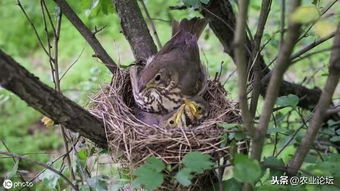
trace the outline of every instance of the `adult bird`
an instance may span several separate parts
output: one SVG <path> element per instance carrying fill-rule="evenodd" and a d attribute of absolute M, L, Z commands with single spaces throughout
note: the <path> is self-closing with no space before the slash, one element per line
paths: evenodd
<path fill-rule="evenodd" d="M 204 90 L 207 79 L 206 69 L 201 63 L 197 41 L 207 23 L 205 19 L 194 18 L 190 20 L 185 19 L 180 22 L 173 22 L 172 29 L 172 37 L 164 46 L 160 51 L 146 61 L 146 65 L 141 69 L 137 65 L 130 69 L 130 73 L 133 91 L 133 96 L 138 107 L 147 112 L 163 114 L 167 114 L 177 109 L 184 104 L 188 104 L 192 107 L 196 106 L 190 102 L 191 99 L 200 95 Z"/>

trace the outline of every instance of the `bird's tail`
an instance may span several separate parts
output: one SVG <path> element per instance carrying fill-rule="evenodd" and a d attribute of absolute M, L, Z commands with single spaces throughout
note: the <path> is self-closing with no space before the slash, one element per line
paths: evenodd
<path fill-rule="evenodd" d="M 205 28 L 207 24 L 207 20 L 205 19 L 195 17 L 189 20 L 188 19 L 184 19 L 179 22 L 177 21 L 173 21 L 172 24 L 172 36 L 174 36 L 181 31 L 189 32 L 190 33 L 196 36 L 197 38 L 198 39 Z"/>

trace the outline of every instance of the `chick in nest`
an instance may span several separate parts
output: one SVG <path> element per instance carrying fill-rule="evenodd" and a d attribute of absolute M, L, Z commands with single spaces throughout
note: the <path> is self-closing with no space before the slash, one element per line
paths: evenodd
<path fill-rule="evenodd" d="M 161 127 L 170 128 L 174 128 L 179 127 L 184 128 L 190 126 L 188 125 L 193 125 L 197 124 L 203 120 L 208 117 L 209 105 L 203 98 L 197 96 L 189 100 L 185 99 L 183 104 L 176 110 L 167 114 L 161 115 L 163 114 L 150 113 L 137 109 L 135 114 L 138 119 L 149 125 L 156 125 Z"/>

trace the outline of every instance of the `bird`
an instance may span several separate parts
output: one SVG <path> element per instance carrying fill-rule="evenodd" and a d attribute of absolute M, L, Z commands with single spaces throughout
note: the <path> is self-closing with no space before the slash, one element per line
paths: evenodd
<path fill-rule="evenodd" d="M 177 109 L 167 114 L 151 113 L 144 111 L 138 108 L 134 108 L 133 110 L 136 118 L 140 120 L 149 125 L 154 125 L 159 126 L 165 128 L 185 128 L 189 126 L 189 125 L 193 125 L 199 122 L 208 116 L 209 106 L 207 102 L 203 98 L 199 97 L 194 97 L 191 101 L 185 100 L 185 103 L 183 104 Z"/>
<path fill-rule="evenodd" d="M 191 109 L 195 106 L 190 100 L 196 96 L 199 96 L 204 91 L 207 79 L 207 74 L 206 69 L 203 65 L 200 60 L 199 50 L 197 42 L 207 23 L 205 19 L 195 18 L 189 20 L 184 19 L 180 22 L 174 21 L 172 25 L 172 38 L 154 55 L 146 60 L 146 63 L 144 67 L 138 66 L 133 66 L 130 70 L 130 75 L 132 86 L 134 99 L 137 106 L 146 112 L 163 114 L 166 115 L 176 110 L 180 113 L 179 107 Z M 191 106 L 182 106 L 184 104 L 188 104 Z"/>
<path fill-rule="evenodd" d="M 164 127 L 171 128 L 179 127 L 184 128 L 188 127 L 190 125 L 194 125 L 196 124 L 207 117 L 208 117 L 209 106 L 208 103 L 201 97 L 197 96 L 189 100 L 185 99 L 184 101 L 185 103 L 180 106 L 177 110 L 176 112 L 172 112 L 165 124 L 166 125 L 163 124 Z"/>

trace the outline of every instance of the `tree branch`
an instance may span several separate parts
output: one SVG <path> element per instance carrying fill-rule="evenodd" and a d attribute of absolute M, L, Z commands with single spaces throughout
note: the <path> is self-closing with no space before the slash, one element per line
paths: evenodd
<path fill-rule="evenodd" d="M 290 56 L 296 43 L 299 36 L 300 32 L 301 25 L 297 23 L 291 21 L 289 24 L 286 38 L 283 43 L 280 49 L 277 62 L 275 67 L 273 70 L 269 84 L 266 93 L 264 105 L 259 122 L 256 132 L 251 149 L 251 156 L 256 159 L 260 160 L 267 130 L 268 125 L 270 120 L 274 105 L 279 94 L 280 85 L 283 79 L 283 75 L 288 68 L 291 62 Z M 295 11 L 296 8 L 301 4 L 301 0 L 297 0 L 291 3 L 291 12 Z"/>
<path fill-rule="evenodd" d="M 327 116 L 331 115 L 335 113 L 339 113 L 340 111 L 340 105 L 336 106 L 327 110 L 326 116 Z"/>
<path fill-rule="evenodd" d="M 329 74 L 320 99 L 317 105 L 309 126 L 306 133 L 301 142 L 293 158 L 289 164 L 288 173 L 291 175 L 295 175 L 300 168 L 314 141 L 319 130 L 320 129 L 325 117 L 327 114 L 327 110 L 331 104 L 331 100 L 337 85 L 338 85 L 340 76 L 340 56 L 339 52 L 335 49 L 332 50 L 330 63 L 329 70 Z M 338 25 L 334 42 L 334 46 L 340 46 L 340 25 Z"/>
<path fill-rule="evenodd" d="M 158 51 L 151 36 L 144 20 L 140 9 L 139 8 L 136 0 L 113 0 L 118 14 L 121 20 L 121 25 L 123 32 L 129 43 L 131 47 L 136 60 L 146 59 L 153 55 Z"/>
<path fill-rule="evenodd" d="M 260 15 L 257 27 L 257 32 L 256 30 L 253 46 L 254 47 L 252 51 L 252 58 L 254 65 L 254 74 L 253 85 L 253 89 L 251 97 L 250 109 L 250 114 L 252 119 L 255 117 L 258 101 L 260 93 L 261 79 L 261 68 L 258 57 L 260 54 L 260 50 L 261 42 L 266 22 L 270 11 L 272 0 L 263 0 L 262 3 L 261 8 Z"/>
<path fill-rule="evenodd" d="M 160 40 L 155 26 L 153 20 L 152 20 L 148 10 L 145 4 L 144 0 L 140 0 L 140 2 L 147 18 L 151 26 L 152 31 L 158 47 L 160 50 L 162 47 L 162 45 Z"/>
<path fill-rule="evenodd" d="M 223 46 L 225 52 L 234 58 L 232 51 L 232 42 L 234 38 L 235 21 L 236 21 L 234 12 L 230 3 L 228 0 L 210 0 L 208 4 L 203 6 L 202 13 L 209 21 L 209 25 Z M 298 106 L 308 110 L 312 110 L 315 106 L 321 95 L 321 90 L 317 88 L 311 89 L 305 87 L 291 82 L 283 81 L 280 89 L 279 96 L 293 94 L 297 95 L 300 99 Z M 258 59 L 261 69 L 261 78 L 270 72 L 261 54 L 259 54 Z M 269 77 L 261 79 L 261 95 L 264 96 L 269 82 Z M 248 39 L 247 41 L 247 45 L 252 51 L 251 43 Z M 251 57 L 248 55 L 248 59 Z M 247 62 L 248 64 L 251 62 Z"/>
<path fill-rule="evenodd" d="M 77 191 L 79 190 L 77 186 L 72 183 L 69 179 L 60 172 L 54 168 L 44 163 L 39 162 L 34 160 L 17 154 L 6 152 L 4 152 L 0 151 L 0 154 L 12 157 L 26 161 L 30 162 L 37 165 L 45 168 L 48 169 L 57 174 L 67 182 L 73 189 Z"/>
<path fill-rule="evenodd" d="M 236 22 L 236 28 L 234 42 L 235 49 L 234 50 L 235 60 L 237 67 L 238 76 L 239 96 L 239 100 L 241 111 L 242 119 L 246 128 L 251 135 L 253 134 L 253 130 L 252 125 L 253 127 L 252 118 L 248 107 L 247 90 L 247 73 L 248 75 L 247 64 L 246 53 L 244 45 L 246 38 L 246 25 L 249 2 L 248 0 L 239 1 L 239 11 Z"/>
<path fill-rule="evenodd" d="M 81 107 L 64 96 L 41 82 L 38 78 L 29 72 L 1 50 L 0 51 L 0 86 L 1 86 L 17 95 L 29 105 L 54 121 L 65 126 L 67 128 L 91 140 L 100 147 L 106 148 L 107 146 L 106 136 L 103 124 L 100 120 L 95 117 Z"/>
<path fill-rule="evenodd" d="M 95 56 L 99 58 L 105 65 L 113 74 L 119 69 L 115 62 L 113 60 L 102 46 L 98 40 L 95 36 L 95 34 L 91 32 L 76 14 L 65 0 L 54 0 L 54 1 L 60 8 L 63 13 L 81 34 L 93 49 L 96 55 Z"/>

